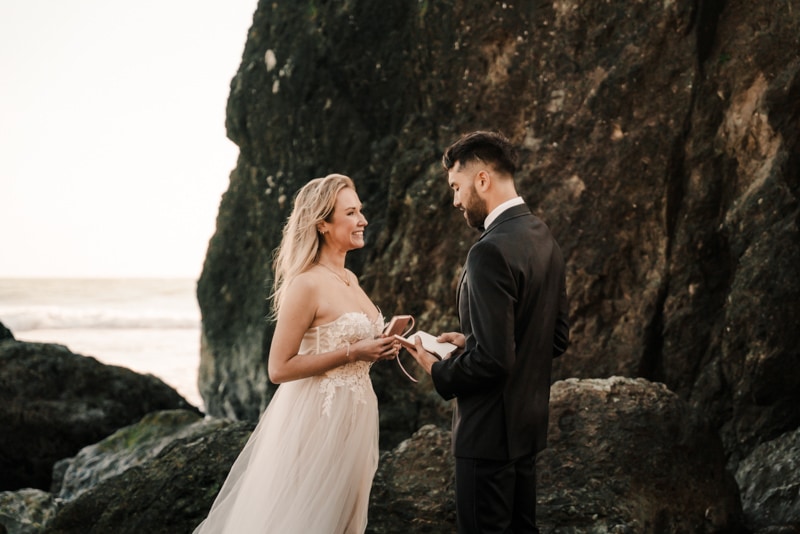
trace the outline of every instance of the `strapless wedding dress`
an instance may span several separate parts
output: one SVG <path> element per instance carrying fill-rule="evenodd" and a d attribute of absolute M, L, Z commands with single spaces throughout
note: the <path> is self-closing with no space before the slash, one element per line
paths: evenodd
<path fill-rule="evenodd" d="M 378 460 L 378 414 L 377 401 L 369 375 L 369 362 L 356 361 L 329 371 L 322 375 L 281 384 L 234 464 L 205 521 L 196 528 L 195 534 L 265 534 L 320 534 L 363 533 L 366 527 L 369 495 Z M 342 315 L 333 322 L 310 329 L 304 336 L 297 357 L 309 358 L 380 334 L 384 320 L 380 315 L 373 322 L 361 312 L 350 312 Z"/>

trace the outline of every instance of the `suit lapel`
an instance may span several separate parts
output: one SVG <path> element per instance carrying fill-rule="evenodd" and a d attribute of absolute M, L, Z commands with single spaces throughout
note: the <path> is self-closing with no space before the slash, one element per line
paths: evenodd
<path fill-rule="evenodd" d="M 466 263 L 462 266 L 462 271 L 459 283 L 457 287 L 456 310 L 457 314 L 460 309 L 460 302 L 462 293 L 462 289 L 466 275 Z"/>

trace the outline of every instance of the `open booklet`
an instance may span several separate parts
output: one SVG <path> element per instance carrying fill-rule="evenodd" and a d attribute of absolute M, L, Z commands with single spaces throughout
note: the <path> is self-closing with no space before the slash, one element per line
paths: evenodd
<path fill-rule="evenodd" d="M 422 342 L 423 348 L 436 356 L 440 359 L 444 359 L 458 347 L 450 342 L 441 342 L 437 341 L 435 336 L 424 331 L 420 330 L 405 337 L 396 334 L 395 337 L 405 348 L 415 348 L 415 337 L 419 336 Z"/>

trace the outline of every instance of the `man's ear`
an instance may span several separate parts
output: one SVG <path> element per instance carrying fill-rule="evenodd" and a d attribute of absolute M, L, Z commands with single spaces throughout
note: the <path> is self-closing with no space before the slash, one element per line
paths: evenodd
<path fill-rule="evenodd" d="M 475 177 L 474 184 L 476 190 L 482 193 L 484 193 L 490 188 L 492 176 L 489 172 L 485 170 L 481 170 Z"/>

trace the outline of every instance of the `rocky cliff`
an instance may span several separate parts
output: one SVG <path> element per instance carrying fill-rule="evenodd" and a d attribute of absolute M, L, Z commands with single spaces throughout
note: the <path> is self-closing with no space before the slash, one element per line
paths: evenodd
<path fill-rule="evenodd" d="M 382 2 L 305 0 L 296 2 L 260 2 L 228 103 L 227 133 L 241 151 L 223 200 L 197 292 L 204 320 L 200 387 L 210 414 L 254 420 L 271 397 L 265 372 L 272 327 L 267 320 L 272 255 L 296 190 L 310 178 L 337 171 L 354 178 L 369 221 L 367 248 L 352 255 L 350 266 L 385 314 L 410 313 L 430 331 L 455 327 L 454 293 L 462 262 L 476 235 L 453 209 L 439 161 L 443 149 L 464 131 L 496 128 L 512 138 L 524 156 L 517 187 L 532 209 L 551 226 L 567 257 L 573 345 L 557 363 L 554 378 L 640 377 L 664 384 L 698 412 L 708 416 L 732 472 L 754 452 L 800 427 L 800 268 L 800 207 L 800 0 L 731 0 L 476 2 L 386 0 Z M 381 403 L 382 447 L 390 448 L 425 423 L 445 424 L 448 408 L 432 395 L 428 384 L 411 387 L 392 366 L 375 366 L 374 379 Z"/>
<path fill-rule="evenodd" d="M 500 129 L 515 141 L 524 156 L 517 186 L 528 203 L 553 229 L 567 257 L 573 340 L 568 355 L 557 361 L 556 378 L 622 375 L 660 381 L 712 417 L 730 457 L 740 459 L 757 445 L 800 426 L 799 356 L 800 238 L 798 231 L 800 175 L 800 5 L 797 0 L 622 2 L 387 2 L 260 2 L 239 70 L 231 84 L 227 128 L 242 152 L 223 200 L 197 292 L 203 314 L 201 389 L 211 414 L 255 419 L 270 397 L 264 370 L 272 328 L 267 320 L 272 254 L 296 189 L 310 178 L 332 172 L 348 173 L 356 181 L 369 220 L 367 249 L 352 255 L 351 266 L 385 314 L 410 312 L 428 329 L 455 327 L 454 289 L 466 252 L 476 236 L 453 209 L 439 161 L 443 149 L 461 133 L 473 129 Z M 388 365 L 376 372 L 381 395 L 416 403 L 413 429 L 433 406 L 423 387 L 410 389 Z"/>

